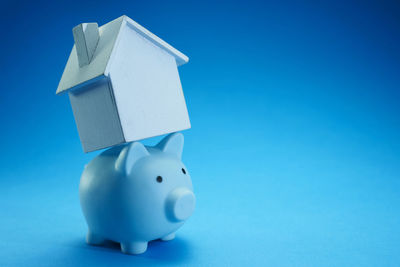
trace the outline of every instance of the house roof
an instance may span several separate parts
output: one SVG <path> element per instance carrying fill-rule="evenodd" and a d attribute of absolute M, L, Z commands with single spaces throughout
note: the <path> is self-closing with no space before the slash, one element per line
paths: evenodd
<path fill-rule="evenodd" d="M 108 68 L 109 64 L 112 60 L 115 48 L 118 42 L 120 34 L 122 28 L 127 26 L 134 30 L 142 36 L 150 41 L 155 45 L 163 49 L 174 57 L 178 66 L 182 65 L 188 62 L 189 58 L 161 39 L 128 17 L 124 15 L 100 27 L 99 32 L 100 37 L 97 46 L 90 64 L 80 67 L 79 64 L 77 55 L 76 46 L 74 45 L 71 52 L 56 92 L 58 94 L 67 91 L 70 89 L 83 86 L 86 84 L 104 76 L 108 76 Z"/>

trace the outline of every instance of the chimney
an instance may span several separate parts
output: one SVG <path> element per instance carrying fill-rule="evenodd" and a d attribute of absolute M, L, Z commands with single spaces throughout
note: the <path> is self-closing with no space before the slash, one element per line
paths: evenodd
<path fill-rule="evenodd" d="M 99 32 L 97 23 L 83 23 L 78 25 L 73 28 L 73 35 L 75 43 L 78 58 L 79 66 L 80 67 L 87 65 L 91 62 L 99 40 Z"/>

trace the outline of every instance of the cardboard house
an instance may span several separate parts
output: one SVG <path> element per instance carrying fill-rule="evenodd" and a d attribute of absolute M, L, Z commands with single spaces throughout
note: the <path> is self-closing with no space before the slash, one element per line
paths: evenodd
<path fill-rule="evenodd" d="M 188 57 L 183 54 L 126 16 L 122 16 L 100 27 L 95 23 L 84 23 L 73 28 L 74 44 L 57 90 L 57 94 L 68 92 L 83 149 L 88 152 L 127 142 L 138 140 L 191 128 L 189 118 L 177 67 L 188 62 Z"/>

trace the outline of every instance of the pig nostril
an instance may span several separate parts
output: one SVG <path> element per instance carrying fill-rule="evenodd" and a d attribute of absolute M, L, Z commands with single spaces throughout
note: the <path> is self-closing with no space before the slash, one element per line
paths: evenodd
<path fill-rule="evenodd" d="M 182 171 L 185 175 L 186 174 L 186 170 L 183 168 L 182 167 Z"/>

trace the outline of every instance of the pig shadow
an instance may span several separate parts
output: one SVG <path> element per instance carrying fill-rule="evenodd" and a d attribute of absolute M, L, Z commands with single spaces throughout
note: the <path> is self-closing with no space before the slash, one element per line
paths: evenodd
<path fill-rule="evenodd" d="M 95 253 L 103 252 L 107 254 L 112 254 L 116 257 L 125 259 L 122 261 L 132 260 L 132 262 L 144 260 L 149 260 L 155 262 L 161 262 L 173 264 L 181 264 L 186 262 L 192 258 L 192 251 L 190 243 L 185 239 L 181 237 L 177 236 L 174 240 L 166 241 L 156 240 L 149 242 L 147 251 L 145 253 L 136 255 L 129 255 L 122 253 L 120 248 L 120 244 L 115 242 L 110 241 L 106 241 L 103 245 L 98 246 L 88 245 L 84 239 L 76 240 L 72 246 L 76 248 L 80 248 L 87 252 L 87 255 Z M 83 252 L 81 249 L 81 257 Z"/>

